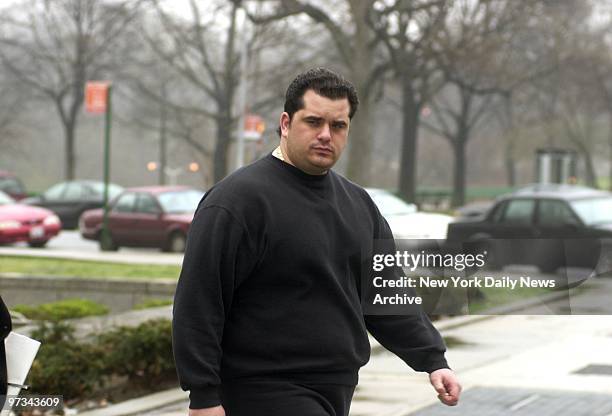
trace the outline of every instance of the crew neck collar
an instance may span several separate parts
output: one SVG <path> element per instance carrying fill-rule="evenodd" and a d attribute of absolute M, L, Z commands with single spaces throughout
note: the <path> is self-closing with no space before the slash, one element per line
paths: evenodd
<path fill-rule="evenodd" d="M 319 175 L 315 175 L 309 174 L 294 166 L 274 156 L 271 151 L 266 158 L 270 162 L 302 180 L 312 183 L 319 183 L 323 184 L 327 181 L 330 174 L 329 169 L 325 174 Z"/>

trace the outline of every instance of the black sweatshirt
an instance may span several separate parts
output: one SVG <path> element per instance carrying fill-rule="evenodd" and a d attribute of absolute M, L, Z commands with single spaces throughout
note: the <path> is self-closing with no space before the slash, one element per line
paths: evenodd
<path fill-rule="evenodd" d="M 309 175 L 269 154 L 260 160 L 235 172 L 214 186 L 201 201 L 191 225 L 182 269 L 174 301 L 173 332 L 174 354 L 181 387 L 190 391 L 190 407 L 195 409 L 215 406 L 220 403 L 217 390 L 221 381 L 241 378 L 260 379 L 271 378 L 301 382 L 355 385 L 359 368 L 368 361 L 370 353 L 367 331 L 415 370 L 431 372 L 448 366 L 444 357 L 445 346 L 439 334 L 424 314 L 403 316 L 364 316 L 360 301 L 359 282 L 364 251 L 372 250 L 373 239 L 392 238 L 391 230 L 365 190 L 332 171 L 324 175 Z"/>

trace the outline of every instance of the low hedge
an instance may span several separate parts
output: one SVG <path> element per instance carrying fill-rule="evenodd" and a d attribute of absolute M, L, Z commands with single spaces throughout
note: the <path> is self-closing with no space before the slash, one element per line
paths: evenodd
<path fill-rule="evenodd" d="M 61 322 L 41 323 L 36 331 L 32 333 L 32 338 L 40 340 L 42 344 L 28 377 L 27 384 L 32 385 L 32 394 L 55 394 L 62 395 L 67 403 L 93 398 L 98 390 L 109 387 L 119 379 L 127 377 L 128 384 L 144 388 L 153 388 L 161 381 L 176 378 L 171 339 L 171 322 L 167 320 L 152 320 L 143 323 L 136 327 L 120 327 L 100 336 L 91 338 L 90 342 L 79 342 L 74 339 L 74 328 Z"/>
<path fill-rule="evenodd" d="M 133 308 L 135 310 L 140 310 L 144 309 L 165 306 L 173 304 L 173 300 L 171 299 L 150 298 L 144 300 L 140 303 L 136 304 Z"/>
<path fill-rule="evenodd" d="M 39 351 L 30 371 L 27 384 L 32 386 L 32 392 L 47 395 L 63 395 L 66 401 L 86 396 L 102 385 L 102 376 L 104 372 L 102 349 L 95 344 L 79 343 L 75 341 L 72 326 L 58 322 L 51 323 L 41 323 L 38 328 L 32 334 L 32 338 L 41 341 L 41 346 Z"/>
<path fill-rule="evenodd" d="M 121 327 L 102 335 L 98 339 L 98 343 L 105 353 L 105 368 L 107 373 L 128 377 L 129 382 L 146 387 L 152 387 L 161 379 L 169 373 L 175 373 L 175 368 L 172 349 L 171 323 L 168 319 L 149 320 L 136 327 Z"/>
<path fill-rule="evenodd" d="M 32 306 L 28 305 L 17 305 L 11 309 L 20 313 L 30 319 L 37 320 L 55 321 L 56 322 L 66 319 L 79 318 L 90 316 L 108 315 L 109 310 L 106 306 L 87 299 L 74 299 L 67 299 L 59 301 Z"/>

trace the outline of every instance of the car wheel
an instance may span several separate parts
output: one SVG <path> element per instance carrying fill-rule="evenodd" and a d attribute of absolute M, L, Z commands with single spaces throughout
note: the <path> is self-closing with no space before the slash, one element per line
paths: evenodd
<path fill-rule="evenodd" d="M 556 272 L 559 267 L 562 266 L 555 261 L 545 260 L 541 261 L 537 266 L 541 273 L 550 274 Z"/>
<path fill-rule="evenodd" d="M 34 248 L 41 248 L 45 247 L 49 240 L 44 240 L 40 241 L 30 241 L 28 242 L 28 246 Z"/>
<path fill-rule="evenodd" d="M 186 243 L 186 237 L 183 233 L 179 232 L 175 232 L 170 235 L 166 247 L 165 246 L 164 251 L 175 253 L 182 253 L 185 251 Z"/>
<path fill-rule="evenodd" d="M 482 254 L 486 252 L 485 263 L 483 267 L 485 270 L 492 271 L 501 271 L 504 266 L 503 260 L 501 255 L 502 251 L 500 247 L 496 247 L 495 241 L 488 238 L 484 238 L 474 238 L 468 241 L 469 245 L 469 250 L 467 250 L 467 254 L 478 255 Z"/>
<path fill-rule="evenodd" d="M 499 271 L 503 270 L 504 265 L 503 265 L 500 254 L 493 246 L 494 245 L 489 245 L 487 249 L 487 253 L 485 266 L 487 270 L 492 271 Z"/>
<path fill-rule="evenodd" d="M 112 236 L 109 231 L 106 233 L 100 232 L 98 238 L 99 243 L 99 247 L 101 251 L 116 251 L 120 248 L 119 247 L 115 242 L 112 237 Z"/>

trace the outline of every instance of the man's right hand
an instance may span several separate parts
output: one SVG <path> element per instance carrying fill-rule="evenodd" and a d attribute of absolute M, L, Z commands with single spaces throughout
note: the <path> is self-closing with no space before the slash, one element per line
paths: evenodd
<path fill-rule="evenodd" d="M 189 416 L 225 416 L 225 412 L 222 406 L 220 404 L 219 406 L 207 408 L 199 409 L 189 409 Z"/>

